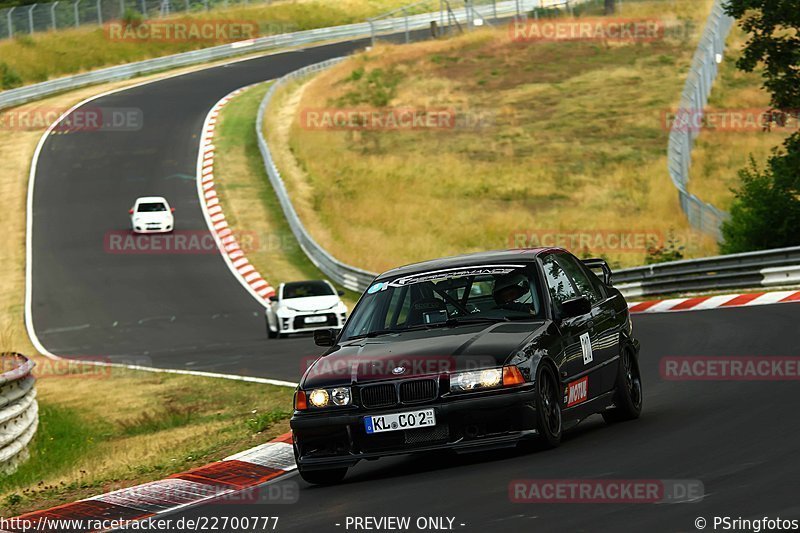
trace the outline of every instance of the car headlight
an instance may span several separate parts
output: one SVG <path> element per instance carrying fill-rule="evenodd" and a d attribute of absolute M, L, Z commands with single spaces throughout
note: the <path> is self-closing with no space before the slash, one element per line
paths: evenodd
<path fill-rule="evenodd" d="M 322 389 L 317 389 L 312 391 L 308 397 L 311 404 L 316 407 L 326 407 L 330 402 L 330 395 L 326 390 Z"/>
<path fill-rule="evenodd" d="M 307 398 L 309 403 L 316 408 L 324 408 L 332 405 L 339 406 L 346 406 L 351 404 L 352 400 L 351 391 L 349 387 L 340 387 L 331 389 L 316 389 L 307 394 Z"/>
<path fill-rule="evenodd" d="M 501 368 L 495 368 L 483 370 L 463 372 L 452 375 L 450 381 L 450 392 L 463 392 L 484 389 L 496 388 L 502 385 L 503 377 L 503 373 Z"/>
<path fill-rule="evenodd" d="M 517 366 L 513 365 L 509 365 L 501 368 L 496 368 L 464 372 L 453 374 L 450 379 L 450 392 L 466 392 L 480 390 L 485 390 L 518 385 L 525 383 L 525 378 Z"/>

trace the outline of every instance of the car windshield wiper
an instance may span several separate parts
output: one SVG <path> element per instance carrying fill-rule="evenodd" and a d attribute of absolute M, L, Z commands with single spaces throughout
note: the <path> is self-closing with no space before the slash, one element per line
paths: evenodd
<path fill-rule="evenodd" d="M 371 338 L 379 336 L 384 335 L 401 332 L 403 330 L 389 329 L 383 329 L 381 330 L 377 330 L 371 331 L 367 333 L 349 336 L 346 340 L 351 340 L 365 338 Z"/>
<path fill-rule="evenodd" d="M 467 317 L 459 318 L 455 317 L 447 320 L 448 325 L 472 324 L 489 322 L 496 323 L 524 320 L 534 320 L 537 318 L 533 316 L 523 316 L 486 317 Z"/>
<path fill-rule="evenodd" d="M 453 325 L 470 324 L 490 322 L 494 323 L 501 322 L 506 322 L 510 320 L 508 317 L 464 317 L 462 318 L 454 317 L 449 319 L 446 323 L 449 325 Z"/>

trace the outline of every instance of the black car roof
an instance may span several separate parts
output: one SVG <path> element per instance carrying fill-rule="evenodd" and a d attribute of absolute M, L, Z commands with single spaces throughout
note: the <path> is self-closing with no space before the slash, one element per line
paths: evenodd
<path fill-rule="evenodd" d="M 427 272 L 444 269 L 484 265 L 502 264 L 523 262 L 530 263 L 538 256 L 547 252 L 566 252 L 560 248 L 531 248 L 529 249 L 515 249 L 480 252 L 455 256 L 436 259 L 398 267 L 387 271 L 379 275 L 377 279 L 391 278 L 397 276 Z"/>

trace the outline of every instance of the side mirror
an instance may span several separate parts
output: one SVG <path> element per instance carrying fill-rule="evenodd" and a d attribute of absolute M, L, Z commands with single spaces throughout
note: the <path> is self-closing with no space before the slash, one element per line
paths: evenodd
<path fill-rule="evenodd" d="M 338 296 L 344 296 L 345 294 L 345 292 L 341 290 L 338 290 L 337 292 Z"/>
<path fill-rule="evenodd" d="M 273 303 L 278 300 L 277 299 L 276 295 L 271 295 L 266 297 L 266 300 L 271 303 Z"/>
<path fill-rule="evenodd" d="M 561 305 L 561 312 L 562 318 L 571 318 L 584 315 L 591 312 L 591 302 L 585 297 L 579 297 L 563 302 Z"/>
<path fill-rule="evenodd" d="M 336 338 L 336 331 L 333 329 L 325 329 L 321 330 L 315 330 L 313 335 L 314 337 L 314 341 L 317 346 L 334 346 Z"/>
<path fill-rule="evenodd" d="M 132 214 L 134 213 L 134 209 L 132 208 L 129 209 L 129 214 L 133 215 Z"/>

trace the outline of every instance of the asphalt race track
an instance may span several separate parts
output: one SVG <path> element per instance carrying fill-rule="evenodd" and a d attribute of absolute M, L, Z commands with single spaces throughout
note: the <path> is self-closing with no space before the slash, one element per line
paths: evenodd
<path fill-rule="evenodd" d="M 437 455 L 387 459 L 354 467 L 340 487 L 308 487 L 295 475 L 276 484 L 299 489 L 298 503 L 281 505 L 219 505 L 192 509 L 170 516 L 279 516 L 277 531 L 344 531 L 347 516 L 443 516 L 455 518 L 455 531 L 695 531 L 696 517 L 793 517 L 799 513 L 800 472 L 796 382 L 679 382 L 660 379 L 659 360 L 666 356 L 798 356 L 793 333 L 800 322 L 800 305 L 782 305 L 635 316 L 633 330 L 642 343 L 641 365 L 646 389 L 642 419 L 611 427 L 595 416 L 570 433 L 558 450 L 526 454 L 502 451 L 466 456 Z M 39 159 L 34 194 L 32 249 L 32 324 L 40 341 L 52 353 L 74 357 L 101 357 L 167 368 L 200 370 L 298 380 L 302 357 L 319 353 L 309 337 L 267 341 L 261 307 L 231 275 L 220 255 L 139 255 L 107 253 L 104 242 L 107 232 L 128 230 L 128 210 L 136 196 L 163 195 L 176 207 L 177 229 L 206 231 L 194 181 L 200 129 L 207 112 L 221 97 L 239 87 L 276 77 L 303 66 L 353 51 L 358 43 L 345 43 L 268 56 L 176 77 L 106 96 L 89 104 L 94 107 L 141 108 L 145 127 L 133 132 L 80 132 L 48 137 Z M 699 503 L 659 504 L 514 504 L 509 501 L 509 482 L 519 478 L 580 479 L 588 478 L 701 480 L 705 486 L 705 498 Z"/>
<path fill-rule="evenodd" d="M 282 379 L 297 379 L 302 357 L 320 353 L 308 337 L 267 341 L 262 306 L 236 281 L 219 254 L 132 254 L 108 253 L 107 233 L 130 230 L 128 210 L 138 196 L 164 195 L 176 209 L 176 230 L 208 232 L 197 195 L 195 178 L 200 130 L 208 111 L 219 99 L 237 88 L 278 77 L 304 66 L 349 53 L 364 43 L 345 43 L 273 55 L 176 77 L 102 97 L 83 107 L 141 109 L 144 127 L 137 131 L 81 131 L 49 136 L 40 155 L 35 179 L 33 220 L 32 317 L 37 336 L 47 350 L 61 356 L 108 359 L 149 366 L 232 373 Z"/>
<path fill-rule="evenodd" d="M 295 475 L 278 483 L 289 488 L 275 494 L 299 495 L 298 503 L 268 505 L 228 504 L 195 508 L 168 518 L 279 516 L 277 531 L 345 531 L 346 517 L 383 516 L 454 516 L 455 531 L 476 532 L 512 531 L 517 532 L 663 532 L 696 531 L 695 518 L 719 516 L 742 517 L 796 517 L 800 509 L 796 494 L 800 488 L 800 463 L 796 458 L 800 443 L 800 430 L 797 425 L 797 382 L 682 382 L 661 380 L 658 361 L 664 356 L 797 356 L 797 343 L 788 336 L 800 319 L 800 305 L 784 304 L 774 306 L 634 316 L 634 332 L 642 343 L 641 366 L 645 389 L 644 410 L 641 419 L 609 427 L 599 416 L 590 417 L 566 436 L 559 449 L 525 454 L 502 450 L 467 456 L 443 455 L 394 458 L 358 464 L 340 486 L 312 488 Z M 706 488 L 702 502 L 666 504 L 537 504 L 509 502 L 508 485 L 514 479 L 699 479 Z"/>

